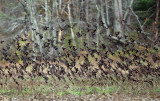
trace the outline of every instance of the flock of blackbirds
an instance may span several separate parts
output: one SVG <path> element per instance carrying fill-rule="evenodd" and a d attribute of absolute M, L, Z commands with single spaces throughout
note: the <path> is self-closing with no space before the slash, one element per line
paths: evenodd
<path fill-rule="evenodd" d="M 66 80 L 67 77 L 72 83 L 72 80 L 78 80 L 77 78 L 79 77 L 93 79 L 91 78 L 102 79 L 110 79 L 114 81 L 116 77 L 119 80 L 123 80 L 128 79 L 137 82 L 139 77 L 146 77 L 146 78 L 150 75 L 159 78 L 160 76 L 160 56 L 156 54 L 158 51 L 158 49 L 154 47 L 153 50 L 157 52 L 153 54 L 148 49 L 146 46 L 142 51 L 132 47 L 136 46 L 135 40 L 131 39 L 126 43 L 124 43 L 124 47 L 121 51 L 113 52 L 112 49 L 107 49 L 106 45 L 102 44 L 101 47 L 104 51 L 101 52 L 96 49 L 89 48 L 86 42 L 84 42 L 85 49 L 80 49 L 80 51 L 78 54 L 76 47 L 71 45 L 72 39 L 69 39 L 68 42 L 70 49 L 64 48 L 63 46 L 62 50 L 63 50 L 59 56 L 55 56 L 51 57 L 45 55 L 50 51 L 50 47 L 54 47 L 54 49 L 58 50 L 57 46 L 52 45 L 53 41 L 52 39 L 48 39 L 47 42 L 43 42 L 42 48 L 47 51 L 40 56 L 32 55 L 37 53 L 32 50 L 32 43 L 34 42 L 35 48 L 38 48 L 38 44 L 34 41 L 29 39 L 27 34 L 24 34 L 25 38 L 20 35 L 7 42 L 3 41 L 0 41 L 0 45 L 6 43 L 6 47 L 4 47 L 0 50 L 1 56 L 1 61 L 4 60 L 8 61 L 7 65 L 0 65 L 0 77 L 4 82 L 0 82 L 0 85 L 7 83 L 8 78 L 12 78 L 15 84 L 19 85 L 19 79 L 23 80 L 27 77 L 31 78 L 32 81 L 36 77 L 43 77 L 46 83 L 48 83 L 49 77 L 56 78 L 59 80 Z M 26 42 L 24 46 L 20 45 L 20 41 Z M 152 61 L 147 60 L 149 54 L 153 55 L 150 57 Z M 22 64 L 17 62 L 19 59 L 22 60 Z M 82 37 L 80 33 L 78 33 L 77 37 Z M 26 70 L 31 66 L 31 71 Z M 40 36 L 41 40 L 44 36 Z M 118 59 L 111 58 L 115 57 Z"/>

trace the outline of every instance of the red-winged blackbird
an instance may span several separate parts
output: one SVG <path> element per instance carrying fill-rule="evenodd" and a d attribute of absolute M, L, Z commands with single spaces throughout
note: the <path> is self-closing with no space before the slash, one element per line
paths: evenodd
<path fill-rule="evenodd" d="M 0 42 L 1 44 L 5 42 L 3 41 Z"/>

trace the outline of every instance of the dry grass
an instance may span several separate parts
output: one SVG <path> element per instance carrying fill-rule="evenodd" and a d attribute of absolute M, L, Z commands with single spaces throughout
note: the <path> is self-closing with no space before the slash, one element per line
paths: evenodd
<path fill-rule="evenodd" d="M 160 101 L 160 96 L 157 96 L 153 97 L 149 95 L 144 95 L 136 96 L 125 94 L 109 94 L 105 95 L 99 94 L 94 94 L 79 96 L 72 95 L 62 96 L 51 95 L 49 96 L 41 96 L 40 94 L 38 95 L 26 98 L 10 97 L 0 96 L 0 100 L 3 101 L 16 101 L 14 100 L 19 101 L 36 101 L 34 100 L 39 101 Z"/>

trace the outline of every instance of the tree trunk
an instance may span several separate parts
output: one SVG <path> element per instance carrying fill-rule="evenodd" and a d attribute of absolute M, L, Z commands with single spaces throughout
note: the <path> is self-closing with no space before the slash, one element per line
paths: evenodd
<path fill-rule="evenodd" d="M 96 31 L 96 40 L 95 38 L 96 44 L 96 49 L 99 50 L 99 35 L 101 28 L 101 26 L 99 26 L 99 23 L 101 11 L 100 9 L 99 2 L 98 1 L 94 1 L 96 2 L 96 7 L 98 12 L 97 13 L 97 23 L 96 28 L 97 26 Z"/>
<path fill-rule="evenodd" d="M 134 0 L 131 0 L 129 4 L 128 2 L 126 3 L 127 5 L 125 6 L 129 5 L 127 8 L 127 9 L 124 15 L 123 20 L 126 21 L 131 7 L 132 7 Z"/>
<path fill-rule="evenodd" d="M 53 36 L 53 41 L 51 43 L 52 48 L 51 49 L 51 55 L 52 53 L 51 57 L 53 55 L 57 56 L 58 54 L 57 50 L 52 46 L 57 46 L 57 42 L 56 44 L 57 39 L 56 30 L 54 24 L 54 15 L 53 17 L 54 13 L 55 12 L 56 12 L 55 8 L 56 10 L 56 0 L 52 1 L 54 0 L 52 0 L 51 9 L 52 10 L 51 15 L 51 28 L 52 26 L 53 30 L 51 30 L 51 32 Z"/>
<path fill-rule="evenodd" d="M 68 3 L 68 15 L 69 21 L 71 28 L 70 27 L 72 39 L 73 41 L 73 45 L 76 45 L 75 42 L 74 34 L 73 29 L 72 21 L 71 12 L 70 5 L 71 1 L 69 0 Z"/>
<path fill-rule="evenodd" d="M 110 26 L 109 13 L 108 5 L 108 1 L 105 1 L 106 5 L 106 21 L 108 29 L 107 27 L 106 31 L 107 29 L 107 36 L 109 36 L 111 31 L 110 32 L 109 26 Z"/>
<path fill-rule="evenodd" d="M 30 28 L 32 31 L 32 39 L 33 40 L 31 41 L 35 41 L 35 38 L 36 40 L 36 43 L 39 45 L 36 47 L 35 48 L 35 44 L 32 42 L 32 45 L 33 51 L 35 51 L 35 49 L 37 50 L 39 49 L 36 49 L 37 48 L 39 48 L 40 53 L 42 54 L 43 53 L 41 41 L 39 35 L 36 35 L 37 32 L 39 32 L 39 28 L 38 28 L 36 16 L 34 16 L 35 12 L 36 12 L 34 8 L 34 3 L 35 5 L 34 1 L 30 0 L 28 0 L 27 5 L 28 8 L 30 13 L 30 21 L 32 24 Z M 35 55 L 37 55 L 36 53 Z"/>
<path fill-rule="evenodd" d="M 125 7 L 125 12 L 123 18 L 123 30 L 126 36 L 127 34 L 128 36 L 129 30 L 128 25 L 130 25 L 130 17 L 131 17 L 129 13 L 134 1 L 135 0 L 125 0 L 125 5 L 124 3 Z"/>
<path fill-rule="evenodd" d="M 157 6 L 156 14 L 155 25 L 155 37 L 157 41 L 158 38 L 158 28 L 159 16 L 159 0 L 157 0 L 156 4 L 157 2 Z"/>
<path fill-rule="evenodd" d="M 100 10 L 101 8 L 101 14 L 102 20 L 104 24 L 104 26 L 107 30 L 108 27 L 107 26 L 106 19 L 104 13 L 103 1 L 101 0 L 100 0 L 101 6 Z M 108 12 L 107 11 L 107 13 L 108 13 Z"/>
<path fill-rule="evenodd" d="M 86 12 L 86 23 L 90 24 L 89 23 L 89 6 L 88 2 L 90 1 L 86 1 L 86 9 L 85 14 Z M 86 34 L 88 47 L 91 47 L 90 41 L 90 37 L 89 33 L 86 33 L 87 35 Z"/>
<path fill-rule="evenodd" d="M 113 7 L 114 11 L 114 32 L 118 32 L 120 37 L 123 37 L 122 26 L 122 1 L 120 0 L 114 0 L 114 9 Z"/>

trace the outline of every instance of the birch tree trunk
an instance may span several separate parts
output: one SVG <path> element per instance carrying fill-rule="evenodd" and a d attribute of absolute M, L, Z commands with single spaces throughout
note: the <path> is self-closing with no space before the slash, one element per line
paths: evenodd
<path fill-rule="evenodd" d="M 109 1 L 105 1 L 106 7 L 106 21 L 108 29 L 107 27 L 106 31 L 107 29 L 107 36 L 111 35 L 110 34 L 110 28 L 109 30 L 110 23 L 109 16 L 109 12 L 108 5 L 109 7 L 108 2 Z"/>
<path fill-rule="evenodd" d="M 35 12 L 36 12 L 34 8 L 35 7 L 34 3 L 35 5 L 34 1 L 30 0 L 27 0 L 27 4 L 29 12 L 30 12 L 30 16 L 31 28 L 30 28 L 32 31 L 32 41 L 37 41 L 35 42 L 39 45 L 36 47 L 35 47 L 35 43 L 32 42 L 32 45 L 33 51 L 39 50 L 35 48 L 40 48 L 39 49 L 41 55 L 43 53 L 41 41 L 39 37 L 40 36 L 35 34 L 38 32 L 39 32 L 39 27 L 38 26 L 36 17 Z M 37 55 L 36 53 L 35 56 Z"/>
<path fill-rule="evenodd" d="M 40 32 L 37 22 L 36 16 L 35 13 L 36 15 L 36 10 L 34 9 L 35 4 L 34 1 L 31 0 L 31 1 L 34 5 L 30 4 L 32 5 L 31 8 L 32 12 L 31 10 L 32 16 L 34 13 L 34 17 L 33 15 L 32 18 L 31 17 L 33 24 L 33 28 L 37 29 L 34 31 L 34 35 L 36 39 L 36 43 L 38 44 L 40 53 L 41 55 L 43 52 L 41 40 L 38 34 L 36 35 L 37 32 Z M 42 34 L 41 32 L 40 34 Z"/>
<path fill-rule="evenodd" d="M 74 34 L 73 29 L 72 21 L 71 12 L 70 5 L 71 1 L 69 0 L 68 3 L 68 17 L 71 28 L 70 27 L 72 39 L 73 41 L 73 45 L 76 46 Z"/>
<path fill-rule="evenodd" d="M 97 10 L 98 11 L 97 16 L 97 24 L 96 28 L 97 26 L 96 33 L 96 49 L 99 50 L 99 34 L 101 29 L 99 25 L 99 22 L 101 11 L 99 4 L 98 6 L 99 2 L 97 1 L 95 1 Z"/>
<path fill-rule="evenodd" d="M 104 23 L 104 27 L 107 28 L 106 20 L 105 17 L 104 12 L 104 8 L 102 4 L 104 3 L 102 2 L 104 1 L 100 0 L 101 6 L 100 7 L 101 11 L 100 9 L 101 13 L 101 15 L 103 23 Z"/>
<path fill-rule="evenodd" d="M 122 0 L 114 0 L 114 9 L 113 7 L 114 11 L 114 32 L 118 32 L 120 37 L 123 37 L 122 24 Z"/>
<path fill-rule="evenodd" d="M 44 25 L 48 27 L 49 25 L 48 26 L 49 20 L 49 16 L 48 7 L 49 9 L 48 4 L 48 0 L 44 0 L 45 8 L 44 7 L 45 11 L 45 18 L 44 22 L 45 20 Z M 45 41 L 46 38 L 45 38 L 47 35 L 47 40 L 50 36 L 49 35 L 49 30 L 46 30 L 43 34 L 43 40 Z"/>
<path fill-rule="evenodd" d="M 62 0 L 59 0 L 59 9 L 61 12 L 62 4 Z"/>
<path fill-rule="evenodd" d="M 26 4 L 27 10 L 28 8 L 30 15 L 30 19 L 29 17 L 30 21 L 29 22 L 31 23 L 33 19 L 33 13 L 30 11 L 32 11 L 31 8 L 31 1 L 29 0 L 27 0 Z M 32 44 L 33 56 L 36 56 L 35 51 L 36 53 L 36 50 L 34 46 L 35 45 L 34 42 L 35 38 L 34 40 L 34 32 L 35 31 L 31 30 L 32 35 L 31 39 L 32 37 Z M 29 29 L 32 29 L 32 27 L 31 25 Z M 35 58 L 34 59 L 35 61 Z"/>
<path fill-rule="evenodd" d="M 104 1 L 100 0 L 101 6 L 100 10 L 101 9 L 100 13 L 101 11 L 101 13 L 102 20 L 104 24 L 103 26 L 107 29 L 106 30 L 107 37 L 110 33 L 109 29 L 107 25 L 109 25 L 110 21 L 109 23 L 108 9 L 108 6 L 107 8 L 108 4 L 108 1 L 105 1 L 106 5 L 105 4 L 106 8 L 106 12 L 107 22 L 104 14 L 104 11 L 103 2 Z"/>
<path fill-rule="evenodd" d="M 126 35 L 127 35 L 129 30 L 128 25 L 130 25 L 130 17 L 131 17 L 129 13 L 132 7 L 134 0 L 126 0 L 124 1 L 125 3 L 124 4 L 125 8 L 125 12 L 123 18 L 123 22 L 124 26 L 123 24 L 123 30 L 125 34 Z"/>
<path fill-rule="evenodd" d="M 130 0 L 129 4 L 127 1 L 125 2 L 127 2 L 126 5 L 127 6 L 128 5 L 127 9 L 124 15 L 123 20 L 126 21 L 131 7 L 132 7 L 134 0 Z"/>

